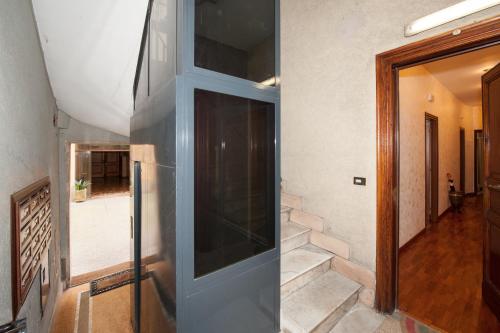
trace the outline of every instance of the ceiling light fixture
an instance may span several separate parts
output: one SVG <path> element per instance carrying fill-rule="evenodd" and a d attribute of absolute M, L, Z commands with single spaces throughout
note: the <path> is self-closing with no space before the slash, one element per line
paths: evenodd
<path fill-rule="evenodd" d="M 466 0 L 418 19 L 405 26 L 405 36 L 408 37 L 458 19 L 500 4 L 500 0 Z"/>

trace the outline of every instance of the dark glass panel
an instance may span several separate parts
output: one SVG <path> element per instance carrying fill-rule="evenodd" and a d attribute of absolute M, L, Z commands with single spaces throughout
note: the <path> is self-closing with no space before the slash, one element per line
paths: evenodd
<path fill-rule="evenodd" d="M 217 270 L 275 247 L 275 126 L 274 104 L 202 90 L 195 90 L 195 252 L 195 278 Z"/>
<path fill-rule="evenodd" d="M 195 37 L 195 66 L 253 81 L 262 82 L 268 85 L 274 85 L 275 67 L 275 0 L 196 0 Z"/>

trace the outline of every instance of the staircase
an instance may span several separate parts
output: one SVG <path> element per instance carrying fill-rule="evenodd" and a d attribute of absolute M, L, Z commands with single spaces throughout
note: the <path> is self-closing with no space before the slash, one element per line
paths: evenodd
<path fill-rule="evenodd" d="M 361 306 L 367 307 L 361 304 L 354 307 L 358 302 L 363 303 L 369 307 L 373 306 L 374 277 L 372 272 L 361 266 L 349 261 L 349 245 L 331 235 L 325 233 L 324 222 L 321 217 L 304 212 L 302 208 L 302 198 L 282 192 L 281 225 L 281 327 L 283 333 L 330 332 L 344 331 L 341 327 L 352 327 L 355 316 L 345 315 Z"/>

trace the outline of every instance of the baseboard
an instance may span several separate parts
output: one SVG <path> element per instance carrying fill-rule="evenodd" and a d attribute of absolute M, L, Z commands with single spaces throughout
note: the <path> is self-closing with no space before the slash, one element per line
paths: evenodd
<path fill-rule="evenodd" d="M 449 213 L 453 211 L 453 207 L 450 205 L 445 211 L 438 216 L 437 222 L 439 222 L 446 217 Z"/>
<path fill-rule="evenodd" d="M 426 232 L 427 229 L 425 228 L 423 229 L 402 246 L 399 249 L 399 253 L 403 252 L 409 248 L 412 244 L 416 242 L 416 240 L 423 236 Z"/>

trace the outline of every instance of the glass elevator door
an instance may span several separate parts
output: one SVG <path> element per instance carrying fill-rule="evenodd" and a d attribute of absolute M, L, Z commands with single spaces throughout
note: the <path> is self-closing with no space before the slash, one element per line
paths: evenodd
<path fill-rule="evenodd" d="M 195 254 L 194 266 L 195 278 L 202 276 L 275 247 L 275 167 L 274 163 L 275 145 L 275 133 L 274 104 L 197 89 L 194 93 L 195 105 Z"/>

